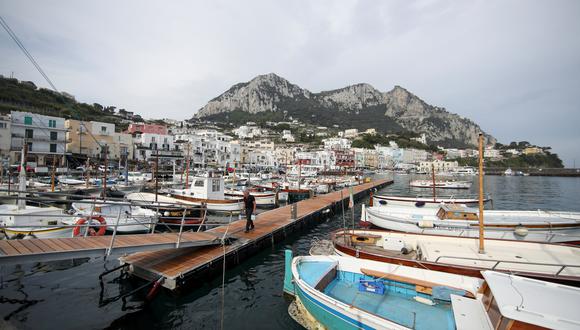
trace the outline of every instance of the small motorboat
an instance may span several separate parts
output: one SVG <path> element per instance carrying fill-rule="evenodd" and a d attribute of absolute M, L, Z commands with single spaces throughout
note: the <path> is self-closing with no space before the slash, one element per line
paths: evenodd
<path fill-rule="evenodd" d="M 263 188 L 257 187 L 248 188 L 249 194 L 255 197 L 256 202 L 256 206 L 261 207 L 273 207 L 277 205 L 278 200 L 277 196 L 277 192 L 273 191 L 267 191 Z M 243 199 L 244 195 L 243 191 L 231 189 L 226 189 L 223 195 L 228 199 L 232 199 L 236 200 Z"/>
<path fill-rule="evenodd" d="M 183 201 L 186 201 L 198 206 L 205 205 L 208 211 L 215 212 L 227 212 L 240 213 L 244 206 L 243 199 L 226 199 L 224 192 L 224 179 L 220 176 L 215 176 L 211 173 L 208 173 L 208 175 L 203 177 L 193 177 L 190 189 L 170 189 L 170 197 Z"/>
<path fill-rule="evenodd" d="M 472 183 L 468 181 L 461 181 L 449 180 L 445 181 L 439 180 L 435 181 L 435 185 L 432 180 L 414 180 L 409 183 L 410 187 L 421 188 L 432 188 L 434 187 L 438 189 L 468 189 L 471 187 Z"/>
<path fill-rule="evenodd" d="M 483 271 L 483 280 L 479 278 L 404 266 L 396 264 L 336 256 L 304 256 L 292 258 L 292 252 L 287 249 L 284 283 L 284 291 L 296 298 L 291 307 L 294 311 L 290 314 L 306 328 L 315 329 L 483 329 L 577 329 L 580 325 L 580 289 L 573 287 L 541 281 L 493 271 Z"/>
<path fill-rule="evenodd" d="M 150 232 L 158 221 L 158 215 L 155 211 L 136 206 L 131 205 L 125 202 L 96 200 L 83 200 L 72 203 L 72 210 L 77 217 L 72 224 L 78 224 L 82 222 L 90 221 L 95 218 L 106 221 L 106 231 L 114 231 L 118 220 L 117 232 L 129 234 L 134 233 L 143 233 Z"/>
<path fill-rule="evenodd" d="M 186 226 L 198 225 L 204 222 L 207 217 L 207 210 L 205 205 L 199 205 L 171 197 L 160 195 L 155 196 L 155 194 L 151 193 L 138 192 L 125 195 L 125 199 L 126 199 L 136 205 L 156 211 L 159 215 L 159 223 L 163 223 L 172 226 L 181 226 L 182 222 Z"/>

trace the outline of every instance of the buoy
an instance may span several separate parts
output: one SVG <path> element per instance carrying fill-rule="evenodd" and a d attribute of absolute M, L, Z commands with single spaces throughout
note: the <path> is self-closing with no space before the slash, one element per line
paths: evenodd
<path fill-rule="evenodd" d="M 528 233 L 528 228 L 522 225 L 519 225 L 515 227 L 514 232 L 515 235 L 523 237 L 527 235 Z"/>
<path fill-rule="evenodd" d="M 158 292 L 160 287 L 163 280 L 163 277 L 160 277 L 153 285 L 146 296 L 145 300 L 146 302 L 150 302 L 154 299 Z"/>
<path fill-rule="evenodd" d="M 100 223 L 98 232 L 97 230 L 96 232 L 91 226 L 87 228 L 88 232 L 87 236 L 102 236 L 105 234 L 106 230 L 106 222 L 104 218 L 100 216 L 94 216 L 89 218 L 92 222 L 92 220 L 96 220 Z M 84 218 L 80 218 L 76 223 L 77 226 L 73 228 L 73 237 L 79 237 L 84 235 L 82 234 L 81 233 L 81 225 L 85 224 L 88 220 Z"/>

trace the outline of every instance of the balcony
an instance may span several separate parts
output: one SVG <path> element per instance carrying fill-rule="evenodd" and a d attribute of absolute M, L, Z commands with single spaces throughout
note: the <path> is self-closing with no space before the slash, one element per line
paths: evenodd
<path fill-rule="evenodd" d="M 63 143 L 67 142 L 66 141 L 65 137 L 59 137 L 55 140 L 52 140 L 49 135 L 35 135 L 31 138 L 25 138 L 24 134 L 21 134 L 13 133 L 11 138 L 20 139 L 26 139 L 26 141 L 33 142 L 37 141 L 38 142 L 62 143 Z"/>

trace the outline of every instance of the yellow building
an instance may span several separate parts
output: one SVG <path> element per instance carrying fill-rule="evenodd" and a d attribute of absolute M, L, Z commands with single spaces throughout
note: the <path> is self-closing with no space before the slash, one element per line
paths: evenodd
<path fill-rule="evenodd" d="M 128 159 L 133 159 L 132 136 L 127 133 L 119 133 L 115 132 L 115 125 L 110 123 L 105 123 L 93 121 L 87 122 L 83 122 L 76 120 L 65 120 L 65 127 L 68 129 L 66 139 L 66 151 L 73 154 L 82 154 L 92 158 L 100 158 L 104 157 L 103 150 L 104 145 L 108 148 L 108 153 L 107 157 L 112 160 L 122 159 L 124 155 L 128 155 Z"/>
<path fill-rule="evenodd" d="M 523 154 L 527 155 L 542 154 L 543 154 L 543 150 L 541 148 L 537 147 L 528 147 L 523 150 Z"/>

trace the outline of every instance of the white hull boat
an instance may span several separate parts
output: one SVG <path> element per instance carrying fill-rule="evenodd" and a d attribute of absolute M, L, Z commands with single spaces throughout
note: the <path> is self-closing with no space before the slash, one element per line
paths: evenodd
<path fill-rule="evenodd" d="M 94 202 L 90 200 L 86 200 L 73 203 L 72 207 L 76 214 L 79 218 L 75 220 L 75 224 L 81 219 L 87 219 L 90 217 L 100 217 L 104 218 L 107 227 L 107 231 L 114 231 L 118 220 L 117 232 L 126 234 L 150 232 L 158 220 L 158 216 L 155 211 L 136 206 L 131 206 L 126 203 L 109 201 L 105 202 L 101 201 Z"/>
<path fill-rule="evenodd" d="M 174 189 L 170 191 L 170 196 L 176 199 L 189 202 L 194 205 L 205 206 L 209 212 L 228 213 L 239 213 L 244 207 L 244 203 L 242 199 L 227 199 L 224 193 L 224 178 L 219 176 L 212 176 L 210 172 L 207 177 L 196 177 L 192 178 L 192 182 L 189 189 Z"/>
<path fill-rule="evenodd" d="M 26 206 L 22 209 L 18 209 L 17 205 L 0 205 L 0 225 L 8 238 L 17 237 L 43 238 L 60 238 L 71 237 L 73 228 L 66 227 L 66 221 L 71 218 L 65 215 L 62 209 L 51 207 L 42 207 Z"/>
<path fill-rule="evenodd" d="M 272 207 L 276 205 L 277 201 L 277 192 L 264 192 L 250 191 L 250 195 L 254 196 L 256 201 L 256 205 L 259 207 Z M 226 199 L 230 199 L 237 200 L 243 199 L 243 192 L 236 190 L 226 190 L 224 193 Z"/>
<path fill-rule="evenodd" d="M 471 187 L 472 183 L 468 181 L 435 181 L 435 188 L 440 189 L 468 189 Z M 421 188 L 433 188 L 433 180 L 414 180 L 409 183 L 410 187 Z"/>
<path fill-rule="evenodd" d="M 361 221 L 370 223 L 378 227 L 390 230 L 413 233 L 467 237 L 479 237 L 478 210 L 463 207 L 456 205 L 443 205 L 439 209 L 429 208 L 394 207 L 365 207 L 361 215 Z M 580 213 L 569 212 L 529 211 L 513 211 L 492 210 L 485 211 L 484 224 L 484 233 L 485 238 L 547 242 L 580 242 Z"/>
<path fill-rule="evenodd" d="M 434 198 L 430 197 L 412 197 L 400 196 L 378 195 L 373 195 L 373 206 L 394 206 L 398 207 L 400 206 L 404 207 L 433 208 L 438 209 L 442 203 L 445 204 L 453 204 L 464 205 L 470 207 L 474 207 L 478 205 L 479 201 L 477 198 L 465 198 L 449 196 L 451 197 L 438 197 Z M 491 202 L 490 198 L 484 199 L 484 203 Z"/>

